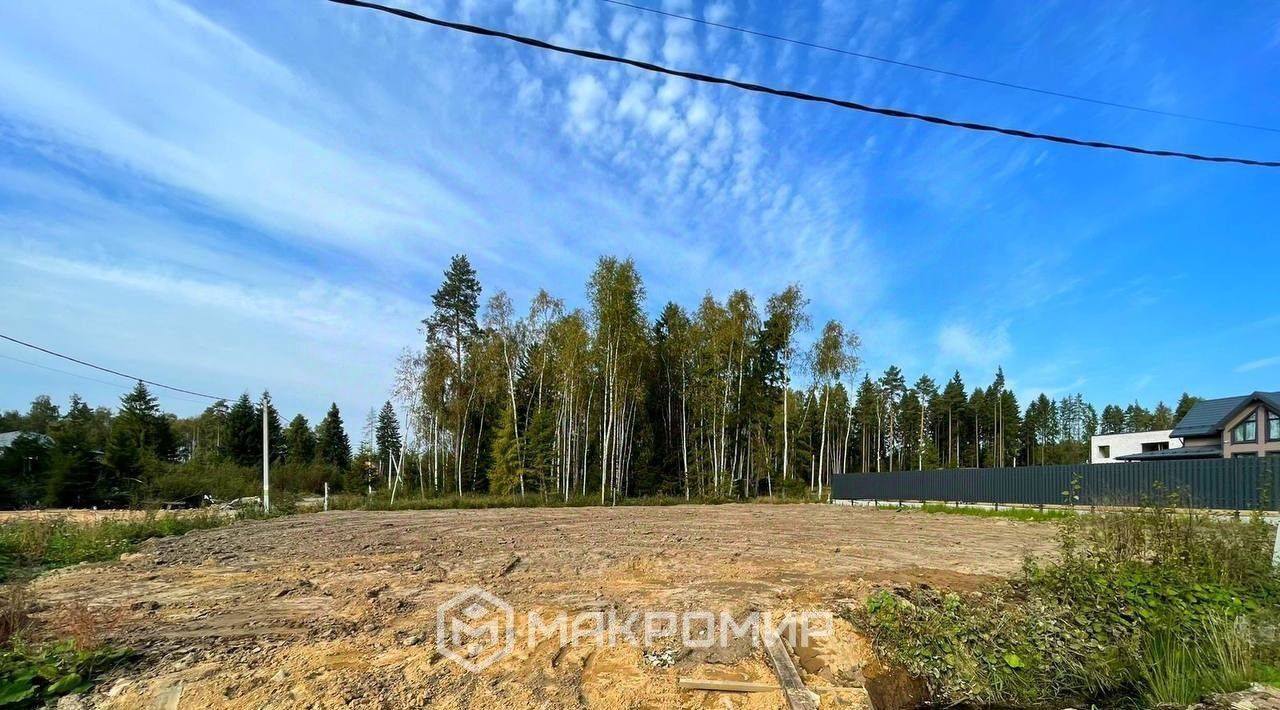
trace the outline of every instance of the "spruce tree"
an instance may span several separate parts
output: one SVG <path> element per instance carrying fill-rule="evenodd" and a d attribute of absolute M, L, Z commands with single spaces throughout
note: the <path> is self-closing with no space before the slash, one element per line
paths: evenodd
<path fill-rule="evenodd" d="M 284 444 L 283 429 L 278 410 L 273 406 L 269 392 L 263 391 L 261 402 L 265 403 L 267 421 L 268 441 L 271 461 L 283 461 L 287 456 Z M 259 404 L 255 411 L 255 427 L 256 435 L 253 439 L 253 464 L 260 464 L 262 460 L 262 427 L 263 405 Z"/>
<path fill-rule="evenodd" d="M 308 421 L 302 414 L 298 414 L 290 422 L 284 435 L 286 459 L 289 463 L 304 464 L 309 463 L 315 459 L 316 447 L 316 439 Z"/>
<path fill-rule="evenodd" d="M 232 461 L 240 466 L 252 466 L 257 460 L 261 446 L 261 437 L 260 424 L 255 407 L 247 393 L 243 393 L 227 412 L 225 425 L 227 436 L 226 449 Z"/>
<path fill-rule="evenodd" d="M 349 470 L 351 462 L 351 446 L 337 405 L 334 402 L 317 428 L 316 437 L 316 461 L 332 465 L 343 471 Z"/>
<path fill-rule="evenodd" d="M 378 459 L 383 462 L 387 461 L 389 456 L 393 458 L 399 455 L 402 444 L 399 426 L 394 408 L 390 401 L 386 401 L 378 414 L 374 435 Z"/>
<path fill-rule="evenodd" d="M 498 419 L 491 446 L 492 464 L 489 473 L 489 492 L 498 495 L 510 495 L 519 489 L 524 473 L 520 463 L 520 458 L 511 415 L 508 407 L 503 416 Z"/>
<path fill-rule="evenodd" d="M 1180 397 L 1175 408 L 1173 420 L 1175 424 L 1184 418 L 1194 405 L 1202 401 L 1202 398 L 1191 395 L 1185 392 Z"/>
<path fill-rule="evenodd" d="M 1109 434 L 1124 433 L 1126 425 L 1124 410 L 1117 405 L 1109 404 L 1104 407 L 1101 417 L 1100 433 L 1105 434 Z"/>

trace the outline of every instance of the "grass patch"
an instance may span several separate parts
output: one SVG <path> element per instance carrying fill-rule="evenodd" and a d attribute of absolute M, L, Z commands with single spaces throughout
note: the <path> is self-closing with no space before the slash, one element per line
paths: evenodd
<path fill-rule="evenodd" d="M 1247 686 L 1254 672 L 1250 635 L 1241 618 L 1233 622 L 1221 619 L 1208 619 L 1190 635 L 1167 630 L 1154 631 L 1146 640 L 1139 661 L 1140 676 L 1144 699 L 1148 707 L 1171 705 L 1185 706 L 1196 703 L 1209 693 L 1223 693 L 1235 691 Z"/>
<path fill-rule="evenodd" d="M 1036 522 L 1045 522 L 1062 520 L 1077 514 L 1071 511 L 1055 509 L 1017 508 L 1007 508 L 999 509 L 980 507 L 955 507 L 940 503 L 930 503 L 917 508 L 923 512 L 930 513 L 961 515 L 986 518 L 1002 518 L 1021 521 Z"/>
<path fill-rule="evenodd" d="M 1051 561 L 1029 561 L 1019 577 L 974 594 L 945 593 L 926 588 L 876 594 L 850 617 L 871 638 L 879 657 L 926 681 L 940 704 L 1024 707 L 1092 703 L 1105 707 L 1149 707 L 1168 702 L 1186 704 L 1210 693 L 1241 689 L 1249 681 L 1273 672 L 1276 637 L 1265 633 L 1280 615 L 1280 574 L 1271 564 L 1272 531 L 1258 517 L 1247 521 L 1217 521 L 1203 515 L 1176 513 L 1169 507 L 1066 518 L 1059 519 L 1059 550 Z"/>
<path fill-rule="evenodd" d="M 232 522 L 233 518 L 223 513 L 211 511 L 193 511 L 180 514 L 149 513 L 139 518 L 107 518 L 91 523 L 76 522 L 68 518 L 42 518 L 18 519 L 0 523 L 0 581 L 9 581 L 33 575 L 41 571 L 82 562 L 107 561 L 132 550 L 141 542 L 150 538 L 180 535 L 195 530 L 222 526 Z"/>

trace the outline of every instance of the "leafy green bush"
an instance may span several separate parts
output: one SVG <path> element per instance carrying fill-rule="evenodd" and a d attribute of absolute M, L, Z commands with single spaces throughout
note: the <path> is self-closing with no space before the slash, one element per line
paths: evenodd
<path fill-rule="evenodd" d="M 95 677 L 126 659 L 131 654 L 126 650 L 109 647 L 81 648 L 73 641 L 65 640 L 41 645 L 31 645 L 18 641 L 0 651 L 0 706 L 18 708 L 43 707 L 61 695 L 83 692 L 91 687 Z"/>
<path fill-rule="evenodd" d="M 1271 564 L 1271 532 L 1261 520 L 1223 522 L 1158 508 L 1147 511 L 1071 517 L 1060 520 L 1060 550 L 1054 562 L 1028 562 L 1019 578 L 969 596 L 918 589 L 899 594 L 879 592 L 852 619 L 870 635 L 880 657 L 927 681 L 942 702 L 1031 706 L 1067 701 L 1146 697 L 1149 701 L 1203 694 L 1239 684 L 1249 673 L 1252 638 L 1242 637 L 1245 620 L 1267 619 L 1280 604 L 1280 576 Z"/>

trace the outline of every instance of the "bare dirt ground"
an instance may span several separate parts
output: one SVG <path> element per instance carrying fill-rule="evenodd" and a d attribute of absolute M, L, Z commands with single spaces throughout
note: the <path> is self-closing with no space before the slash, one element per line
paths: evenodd
<path fill-rule="evenodd" d="M 756 505 L 323 513 L 251 522 L 151 542 L 119 561 L 58 570 L 37 578 L 30 591 L 48 623 L 85 626 L 86 615 L 106 638 L 139 651 L 138 661 L 109 675 L 84 702 L 94 707 L 381 708 L 410 707 L 772 708 L 784 706 L 781 692 L 744 694 L 677 690 L 677 677 L 777 682 L 761 649 L 748 642 L 690 652 L 675 645 L 602 647 L 587 643 L 563 645 L 554 637 L 531 644 L 520 634 L 513 652 L 480 673 L 467 672 L 435 651 L 436 606 L 475 585 L 500 596 L 522 613 L 598 611 L 723 610 L 737 616 L 753 610 L 831 610 L 862 599 L 877 585 L 928 583 L 938 587 L 971 588 L 1015 571 L 1026 554 L 1048 552 L 1054 529 L 1044 524 L 831 506 Z M 823 707 L 866 707 L 866 694 L 856 687 L 869 651 L 846 622 L 837 620 L 834 637 L 795 651 L 807 684 L 818 691 Z"/>

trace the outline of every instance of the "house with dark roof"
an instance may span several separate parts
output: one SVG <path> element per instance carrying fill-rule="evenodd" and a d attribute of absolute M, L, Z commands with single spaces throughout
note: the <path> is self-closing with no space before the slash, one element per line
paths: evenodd
<path fill-rule="evenodd" d="M 1280 456 L 1280 392 L 1258 392 L 1247 395 L 1200 401 L 1193 406 L 1169 434 L 1170 439 L 1181 440 L 1182 447 L 1138 453 L 1117 458 L 1124 461 L 1135 461 Z"/>

